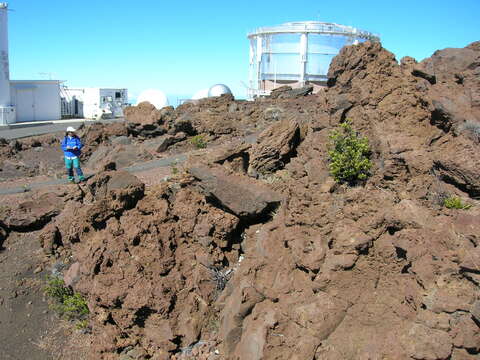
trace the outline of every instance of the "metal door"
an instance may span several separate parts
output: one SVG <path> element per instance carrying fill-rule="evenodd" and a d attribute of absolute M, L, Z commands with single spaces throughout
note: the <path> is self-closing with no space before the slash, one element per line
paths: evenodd
<path fill-rule="evenodd" d="M 34 89 L 17 89 L 16 100 L 17 122 L 26 122 L 35 121 L 35 106 Z"/>

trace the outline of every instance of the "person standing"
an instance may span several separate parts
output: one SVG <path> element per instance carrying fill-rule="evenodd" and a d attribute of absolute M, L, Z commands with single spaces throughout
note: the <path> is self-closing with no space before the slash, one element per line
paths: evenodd
<path fill-rule="evenodd" d="M 83 145 L 80 139 L 75 132 L 76 130 L 72 127 L 68 127 L 66 130 L 66 134 L 61 144 L 62 149 L 64 153 L 65 166 L 67 171 L 68 181 L 73 183 L 75 181 L 73 168 L 74 167 L 80 182 L 83 182 L 85 179 L 80 164 L 80 160 L 81 150 Z"/>

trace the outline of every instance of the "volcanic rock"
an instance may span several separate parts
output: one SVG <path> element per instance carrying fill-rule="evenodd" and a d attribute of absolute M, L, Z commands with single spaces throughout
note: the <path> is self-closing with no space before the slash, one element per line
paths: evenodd
<path fill-rule="evenodd" d="M 247 219 L 251 219 L 265 214 L 266 211 L 271 210 L 280 204 L 281 197 L 270 190 L 266 187 L 254 181 L 243 176 L 229 175 L 217 167 L 213 168 L 208 168 L 204 166 L 189 168 L 189 173 L 199 180 L 199 185 L 212 202 L 241 218 Z"/>
<path fill-rule="evenodd" d="M 129 106 L 124 109 L 124 114 L 126 121 L 136 124 L 142 124 L 140 125 L 151 124 L 160 124 L 162 120 L 162 115 L 160 111 L 156 109 L 156 107 L 150 103 L 146 101 L 134 106 Z"/>
<path fill-rule="evenodd" d="M 344 47 L 331 64 L 328 89 L 316 95 L 291 98 L 265 98 L 250 102 L 235 101 L 229 96 L 180 105 L 163 126 L 174 137 L 176 119 L 187 119 L 194 132 L 219 142 L 200 151 L 194 151 L 186 166 L 190 173 L 145 189 L 139 180 L 123 172 L 102 172 L 83 185 L 71 187 L 62 211 L 43 230 L 40 236 L 47 250 L 74 263 L 68 282 L 88 300 L 92 330 L 91 359 L 196 357 L 234 359 L 476 359 L 480 350 L 478 288 L 480 281 L 478 264 L 480 237 L 479 183 L 475 170 L 479 165 L 478 141 L 467 134 L 467 124 L 476 124 L 476 80 L 478 43 L 463 49 L 442 51 L 421 63 L 405 58 L 399 66 L 394 56 L 375 42 Z M 371 176 L 356 187 L 336 183 L 328 169 L 329 133 L 347 118 L 358 135 L 368 138 L 372 163 Z M 469 209 L 446 209 L 444 199 L 455 195 L 473 206 Z M 273 172 L 259 181 L 242 174 L 247 167 Z"/>
<path fill-rule="evenodd" d="M 123 168 L 138 162 L 151 160 L 153 157 L 140 146 L 133 144 L 129 145 L 119 145 L 114 148 L 103 145 L 97 148 L 92 154 L 86 163 L 86 167 L 95 171 L 97 170 L 104 169 L 106 164 L 113 162 L 115 163 L 117 168 Z"/>
<path fill-rule="evenodd" d="M 432 116 L 432 122 L 443 130 L 448 131 L 453 126 L 457 127 L 465 121 L 474 121 L 480 118 L 480 51 L 474 42 L 472 45 L 462 49 L 457 49 L 451 48 L 438 51 L 433 54 L 431 58 L 426 59 L 419 64 L 423 67 L 427 69 L 435 75 L 437 83 L 429 89 L 429 94 L 435 107 Z"/>
<path fill-rule="evenodd" d="M 103 200 L 107 200 L 110 208 L 117 212 L 130 209 L 130 208 L 134 207 L 138 200 L 142 198 L 144 194 L 144 184 L 133 175 L 125 171 L 115 171 L 111 172 L 105 172 L 97 174 L 88 180 L 87 187 L 90 193 L 92 199 L 86 198 L 91 201 L 102 199 Z"/>
<path fill-rule="evenodd" d="M 264 175 L 283 168 L 290 158 L 295 155 L 296 148 L 301 141 L 300 126 L 295 120 L 286 120 L 281 122 L 274 124 L 265 130 L 259 137 L 256 144 L 250 149 L 250 160 L 248 172 L 250 176 Z"/>
<path fill-rule="evenodd" d="M 472 148 L 467 149 L 459 149 L 454 153 L 439 153 L 438 158 L 434 160 L 433 168 L 438 177 L 446 182 L 453 184 L 460 189 L 468 194 L 472 197 L 476 197 L 480 195 L 480 174 L 477 169 L 480 165 L 480 161 L 474 154 L 476 150 Z"/>
<path fill-rule="evenodd" d="M 42 247 L 46 254 L 51 255 L 49 254 L 54 254 L 58 247 L 63 245 L 61 241 L 61 235 L 59 230 L 57 226 L 52 222 L 45 227 L 39 237 L 41 247 Z"/>
<path fill-rule="evenodd" d="M 0 221 L 10 230 L 23 232 L 37 230 L 41 228 L 49 222 L 54 217 L 60 213 L 64 206 L 64 200 L 62 196 L 56 193 L 52 192 L 42 194 L 31 200 L 25 201 L 17 205 L 2 211 Z"/>

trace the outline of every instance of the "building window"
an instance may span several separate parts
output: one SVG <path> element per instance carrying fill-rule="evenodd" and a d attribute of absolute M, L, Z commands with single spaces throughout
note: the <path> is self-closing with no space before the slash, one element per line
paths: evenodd
<path fill-rule="evenodd" d="M 115 99 L 121 99 L 122 97 L 122 96 L 121 92 L 115 92 Z"/>

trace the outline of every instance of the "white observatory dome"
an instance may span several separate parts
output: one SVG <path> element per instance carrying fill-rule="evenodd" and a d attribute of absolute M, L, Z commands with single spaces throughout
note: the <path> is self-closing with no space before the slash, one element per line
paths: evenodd
<path fill-rule="evenodd" d="M 197 100 L 201 99 L 206 98 L 209 96 L 209 89 L 207 88 L 197 91 L 192 97 L 192 100 Z"/>
<path fill-rule="evenodd" d="M 141 92 L 137 99 L 137 105 L 141 103 L 146 101 L 150 103 L 156 107 L 158 109 L 160 109 L 169 105 L 168 99 L 165 93 L 157 89 L 148 89 Z"/>
<path fill-rule="evenodd" d="M 229 87 L 223 84 L 216 84 L 212 86 L 211 86 L 209 90 L 208 91 L 208 97 L 215 97 L 220 96 L 226 94 L 232 94 L 232 93 Z"/>

